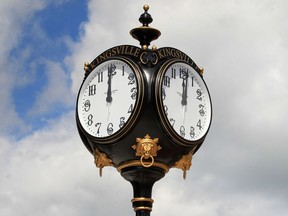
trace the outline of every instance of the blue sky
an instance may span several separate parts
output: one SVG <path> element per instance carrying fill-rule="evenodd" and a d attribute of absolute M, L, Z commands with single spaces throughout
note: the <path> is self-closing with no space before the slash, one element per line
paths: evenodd
<path fill-rule="evenodd" d="M 45 121 L 39 121 L 38 114 L 33 115 L 30 111 L 38 100 L 41 94 L 49 84 L 49 78 L 47 74 L 47 65 L 44 64 L 48 61 L 61 63 L 67 55 L 71 52 L 66 41 L 68 40 L 75 41 L 79 40 L 79 25 L 87 20 L 87 1 L 73 1 L 65 1 L 59 4 L 53 2 L 49 4 L 44 8 L 35 12 L 35 14 L 21 26 L 21 33 L 18 38 L 16 46 L 10 51 L 9 56 L 17 62 L 19 59 L 21 63 L 17 72 L 17 76 L 19 76 L 19 84 L 15 86 L 12 93 L 13 101 L 15 105 L 15 110 L 24 123 L 31 126 L 31 130 L 38 129 L 45 125 Z M 73 108 L 72 104 L 66 104 L 61 101 L 56 101 L 50 109 L 40 113 L 46 120 L 57 117 L 64 112 Z M 63 64 L 61 67 L 67 76 L 63 81 L 63 85 L 71 86 L 71 82 L 68 78 L 69 73 Z M 27 79 L 22 83 L 22 75 Z"/>
<path fill-rule="evenodd" d="M 155 184 L 153 192 L 154 205 L 152 215 L 177 215 L 222 216 L 288 215 L 288 179 L 287 138 L 288 119 L 286 114 L 288 105 L 288 56 L 287 1 L 257 0 L 229 1 L 225 0 L 209 1 L 174 0 L 157 1 L 127 0 L 119 1 L 91 0 L 87 1 L 65 0 L 12 0 L 2 0 L 0 4 L 0 95 L 0 216 L 33 215 L 65 215 L 69 216 L 86 215 L 134 214 L 130 201 L 132 197 L 132 188 L 113 167 L 104 168 L 102 178 L 93 163 L 93 158 L 82 143 L 77 131 L 75 121 L 75 106 L 77 94 L 82 81 L 84 72 L 83 68 L 84 62 L 90 62 L 98 55 L 113 46 L 124 44 L 139 45 L 128 33 L 131 29 L 140 25 L 138 18 L 143 11 L 142 7 L 147 2 L 150 6 L 149 10 L 154 20 L 151 26 L 160 30 L 162 34 L 159 39 L 151 44 L 160 47 L 174 47 L 181 50 L 188 55 L 200 66 L 204 67 L 204 78 L 209 88 L 213 104 L 213 120 L 211 129 L 203 145 L 193 158 L 193 164 L 184 182 L 180 170 L 173 169 L 160 181 Z M 173 208 L 166 208 L 173 203 Z"/>

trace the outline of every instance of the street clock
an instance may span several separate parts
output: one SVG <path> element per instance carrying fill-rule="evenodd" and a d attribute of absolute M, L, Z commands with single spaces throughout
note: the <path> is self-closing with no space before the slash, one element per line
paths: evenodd
<path fill-rule="evenodd" d="M 137 216 L 148 216 L 152 210 L 153 199 L 151 197 L 154 183 L 164 177 L 171 168 L 178 168 L 182 170 L 184 179 L 192 163 L 192 157 L 203 143 L 211 125 L 212 115 L 212 108 L 210 95 L 206 84 L 203 78 L 203 68 L 199 68 L 195 62 L 186 54 L 178 49 L 171 47 L 158 48 L 154 46 L 149 48 L 151 41 L 155 40 L 161 35 L 160 31 L 149 26 L 153 20 L 148 11 L 149 7 L 145 4 L 144 12 L 139 19 L 143 26 L 132 29 L 130 34 L 140 42 L 141 47 L 129 45 L 121 45 L 110 48 L 100 54 L 89 63 L 84 64 L 85 75 L 77 97 L 76 114 L 76 121 L 79 134 L 84 144 L 94 157 L 96 166 L 100 169 L 100 177 L 105 166 L 114 166 L 127 181 L 133 185 L 133 195 L 132 204 Z"/>

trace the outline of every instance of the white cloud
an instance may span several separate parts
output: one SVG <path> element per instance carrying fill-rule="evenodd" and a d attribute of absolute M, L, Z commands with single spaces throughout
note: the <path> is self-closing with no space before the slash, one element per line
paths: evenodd
<path fill-rule="evenodd" d="M 29 112 L 29 115 L 34 116 L 38 116 L 42 114 L 48 113 L 54 110 L 55 111 L 61 107 L 68 107 L 74 105 L 76 100 L 74 96 L 71 93 L 69 83 L 69 78 L 60 64 L 55 62 L 50 61 L 46 61 L 44 69 L 42 72 L 46 74 L 47 78 L 47 85 L 43 89 L 37 96 L 36 101 L 33 107 Z"/>
<path fill-rule="evenodd" d="M 115 207 L 123 210 L 122 203 L 123 198 L 130 200 L 129 193 L 130 185 L 120 175 L 115 169 L 109 168 L 104 169 L 102 178 L 98 177 L 98 170 L 93 163 L 93 156 L 86 150 L 77 133 L 75 125 L 74 112 L 70 112 L 57 121 L 51 123 L 45 128 L 36 132 L 16 143 L 12 143 L 8 140 L 1 140 L 0 189 L 0 214 L 8 216 L 20 215 L 74 215 L 91 214 L 91 212 L 105 214 L 106 210 L 103 208 L 94 208 L 98 205 L 103 206 L 107 206 L 108 197 L 104 196 L 112 196 L 117 192 L 119 201 L 116 200 Z M 116 181 L 122 181 L 122 183 L 114 185 Z M 111 192 L 105 191 L 111 187 Z"/>
<path fill-rule="evenodd" d="M 26 131 L 27 129 L 23 122 L 19 117 L 16 111 L 11 97 L 12 91 L 16 84 L 17 84 L 18 76 L 17 70 L 19 70 L 18 64 L 21 60 L 12 59 L 9 55 L 10 51 L 17 46 L 18 42 L 21 37 L 22 29 L 22 25 L 29 21 L 35 12 L 42 9 L 44 5 L 43 1 L 16 1 L 5 0 L 1 1 L 0 14 L 0 24 L 1 28 L 0 37 L 0 65 L 2 69 L 0 72 L 0 86 L 1 90 L 0 97 L 0 111 L 1 115 L 0 134 L 5 134 L 15 132 L 19 133 L 19 131 Z"/>

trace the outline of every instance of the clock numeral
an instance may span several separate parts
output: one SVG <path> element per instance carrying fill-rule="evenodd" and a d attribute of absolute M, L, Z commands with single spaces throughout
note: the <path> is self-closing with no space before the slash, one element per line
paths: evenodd
<path fill-rule="evenodd" d="M 103 82 L 103 72 L 99 72 L 97 73 L 98 77 L 98 83 Z"/>
<path fill-rule="evenodd" d="M 128 113 L 132 113 L 133 109 L 133 104 L 132 104 L 129 106 Z"/>
<path fill-rule="evenodd" d="M 88 123 L 87 121 L 88 126 L 91 126 L 93 123 L 93 116 L 94 115 L 90 114 L 88 116 Z"/>
<path fill-rule="evenodd" d="M 175 119 L 171 118 L 169 120 L 172 127 L 174 127 L 175 121 Z"/>
<path fill-rule="evenodd" d="M 166 87 L 170 87 L 170 77 L 166 76 L 165 75 L 163 82 L 163 83 Z"/>
<path fill-rule="evenodd" d="M 87 113 L 90 109 L 91 105 L 90 100 L 86 100 L 84 104 L 84 109 Z"/>
<path fill-rule="evenodd" d="M 162 95 L 161 93 L 162 97 L 163 102 L 164 101 L 166 97 L 166 92 L 164 88 L 162 88 Z"/>
<path fill-rule="evenodd" d="M 199 119 L 198 123 L 197 121 L 197 127 L 200 129 L 198 130 L 202 130 L 203 129 L 201 121 L 201 119 Z"/>
<path fill-rule="evenodd" d="M 193 138 L 194 138 L 195 134 L 195 128 L 191 126 L 190 129 L 190 137 Z"/>
<path fill-rule="evenodd" d="M 192 75 L 191 80 L 191 84 L 193 88 L 194 86 L 194 77 Z"/>
<path fill-rule="evenodd" d="M 133 87 L 130 91 L 132 94 L 131 93 L 131 98 L 134 100 L 136 100 L 137 96 L 137 87 Z"/>
<path fill-rule="evenodd" d="M 177 79 L 176 78 L 176 69 L 175 68 L 171 68 L 171 78 Z"/>
<path fill-rule="evenodd" d="M 135 75 L 132 73 L 131 72 L 128 76 L 129 81 L 128 84 L 129 85 L 133 85 L 135 82 Z"/>
<path fill-rule="evenodd" d="M 125 68 L 123 64 L 122 69 L 122 76 L 126 75 L 125 74 L 125 72 L 124 68 Z"/>
<path fill-rule="evenodd" d="M 198 100 L 202 101 L 202 95 L 203 93 L 201 89 L 197 89 L 197 91 L 196 92 L 198 96 L 197 97 Z"/>
<path fill-rule="evenodd" d="M 88 95 L 91 96 L 92 94 L 92 96 L 96 94 L 96 85 L 94 84 L 88 87 L 90 88 L 87 90 L 89 90 Z"/>
<path fill-rule="evenodd" d="M 97 130 L 97 134 L 101 133 L 100 132 L 100 130 L 102 123 L 99 122 L 95 124 L 95 126 Z"/>
<path fill-rule="evenodd" d="M 185 70 L 184 68 L 179 68 L 180 76 L 180 78 L 185 79 L 188 77 L 188 69 Z"/>
<path fill-rule="evenodd" d="M 185 128 L 186 127 L 182 126 L 180 128 L 180 135 L 183 137 L 185 137 Z"/>
<path fill-rule="evenodd" d="M 113 123 L 109 123 L 107 127 L 107 133 L 108 135 L 112 135 L 114 130 L 113 127 Z"/>
<path fill-rule="evenodd" d="M 125 117 L 121 117 L 120 120 L 119 128 L 122 128 L 125 124 Z"/>
<path fill-rule="evenodd" d="M 112 75 L 113 76 L 117 74 L 115 73 L 117 73 L 115 64 L 110 64 L 110 66 L 108 66 L 108 77 Z"/>
<path fill-rule="evenodd" d="M 164 105 L 164 111 L 166 115 L 167 117 L 168 115 L 168 109 L 167 105 Z"/>
<path fill-rule="evenodd" d="M 205 106 L 201 104 L 199 104 L 199 109 L 200 107 L 199 114 L 202 116 L 206 115 L 205 114 L 204 108 Z"/>

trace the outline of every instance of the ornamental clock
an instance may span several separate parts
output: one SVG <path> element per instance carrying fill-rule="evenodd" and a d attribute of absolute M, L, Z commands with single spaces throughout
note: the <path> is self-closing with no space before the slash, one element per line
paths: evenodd
<path fill-rule="evenodd" d="M 89 63 L 85 63 L 84 68 L 85 72 L 84 79 L 78 93 L 76 108 L 76 123 L 79 134 L 84 144 L 94 157 L 95 164 L 100 170 L 100 177 L 102 173 L 102 169 L 107 166 L 113 166 L 120 172 L 121 176 L 133 185 L 133 194 L 132 205 L 137 216 L 149 216 L 152 209 L 153 200 L 151 196 L 154 183 L 164 177 L 171 168 L 178 168 L 182 170 L 184 179 L 192 163 L 192 157 L 204 142 L 210 127 L 212 118 L 212 108 L 210 94 L 203 78 L 203 70 L 185 53 L 175 48 L 169 47 L 158 48 L 154 46 L 150 49 L 150 42 L 157 39 L 160 35 L 160 31 L 149 26 L 153 20 L 148 11 L 149 7 L 145 5 L 139 20 L 143 25 L 130 31 L 131 36 L 140 42 L 141 47 L 129 45 L 121 45 L 113 47 L 101 53 Z"/>
<path fill-rule="evenodd" d="M 90 135 L 92 139 L 96 140 L 101 143 L 112 143 L 129 131 L 138 115 L 143 99 L 143 78 L 140 72 L 141 70 L 136 64 L 122 57 L 116 57 L 105 61 L 97 66 L 87 77 L 80 88 L 77 105 L 77 114 L 80 121 L 81 129 Z"/>
<path fill-rule="evenodd" d="M 196 143 L 205 136 L 209 128 L 211 121 L 211 116 L 212 112 L 211 105 L 211 101 L 208 89 L 202 77 L 188 63 L 177 59 L 174 59 L 167 62 L 161 66 L 156 77 L 155 88 L 155 96 L 158 112 L 160 117 L 161 123 L 165 130 L 169 135 L 177 144 L 185 146 L 190 146 Z"/>

